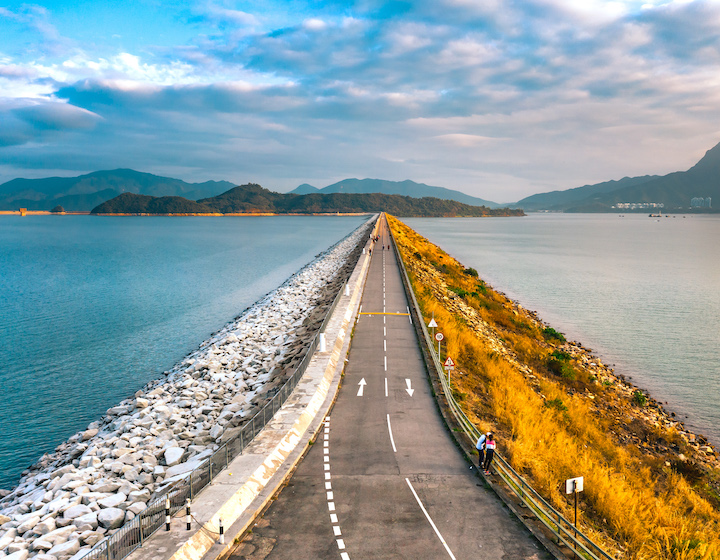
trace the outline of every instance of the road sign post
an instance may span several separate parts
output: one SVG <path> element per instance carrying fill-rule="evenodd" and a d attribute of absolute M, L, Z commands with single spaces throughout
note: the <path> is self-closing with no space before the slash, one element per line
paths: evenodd
<path fill-rule="evenodd" d="M 432 329 L 432 335 L 434 338 L 435 334 L 435 329 L 437 326 L 437 324 L 434 318 L 434 313 L 433 311 L 433 315 L 430 322 L 429 321 L 428 327 Z"/>
<path fill-rule="evenodd" d="M 455 363 L 452 358 L 448 356 L 444 363 L 444 367 L 447 373 L 448 381 L 449 384 L 450 382 L 450 372 L 455 369 Z"/>
<path fill-rule="evenodd" d="M 437 340 L 438 344 L 438 359 L 441 360 L 441 342 L 445 336 L 441 333 L 439 332 L 435 334 L 435 340 Z"/>
<path fill-rule="evenodd" d="M 584 487 L 584 477 L 575 477 L 577 478 L 567 479 L 565 482 L 566 487 L 565 490 L 566 494 L 574 494 L 574 507 L 575 511 L 574 526 L 574 533 L 577 538 L 578 506 L 578 493 L 583 491 Z"/>

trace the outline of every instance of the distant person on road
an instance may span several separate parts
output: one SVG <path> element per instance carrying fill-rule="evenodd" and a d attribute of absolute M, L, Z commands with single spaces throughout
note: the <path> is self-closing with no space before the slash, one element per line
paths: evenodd
<path fill-rule="evenodd" d="M 482 470 L 485 457 L 485 445 L 488 433 L 486 434 L 482 434 L 479 438 L 476 444 L 476 448 L 478 452 L 479 457 L 478 462 L 478 469 Z"/>
<path fill-rule="evenodd" d="M 490 473 L 489 469 L 493 459 L 496 447 L 496 443 L 494 439 L 494 434 L 488 433 L 485 443 L 485 457 L 483 466 L 484 474 L 489 475 Z"/>

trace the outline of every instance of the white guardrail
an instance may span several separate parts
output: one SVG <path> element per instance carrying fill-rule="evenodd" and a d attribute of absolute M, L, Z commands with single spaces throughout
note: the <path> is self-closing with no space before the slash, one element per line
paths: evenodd
<path fill-rule="evenodd" d="M 504 481 L 507 486 L 521 501 L 528 510 L 555 538 L 558 544 L 562 543 L 576 555 L 591 560 L 613 560 L 613 557 L 576 527 L 546 500 L 496 451 L 491 469 Z M 411 312 L 414 316 L 413 322 L 424 349 L 423 355 L 429 371 L 433 371 L 439 380 L 450 410 L 462 430 L 473 445 L 481 435 L 481 431 L 470 421 L 454 398 L 452 390 L 444 373 L 442 364 L 428 331 L 403 261 L 391 229 L 390 231 L 394 248 L 400 267 L 402 279 L 407 296 L 411 303 Z"/>

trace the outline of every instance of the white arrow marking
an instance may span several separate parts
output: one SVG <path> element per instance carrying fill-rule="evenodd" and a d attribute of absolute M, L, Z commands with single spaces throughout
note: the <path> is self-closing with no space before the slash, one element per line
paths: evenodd
<path fill-rule="evenodd" d="M 405 379 L 407 387 L 406 391 L 412 398 L 414 391 L 415 390 L 411 388 L 411 380 L 409 379 Z"/>
<path fill-rule="evenodd" d="M 357 395 L 357 396 L 361 397 L 363 396 L 364 386 L 367 384 L 364 378 L 363 377 L 359 383 L 358 382 L 359 388 Z"/>

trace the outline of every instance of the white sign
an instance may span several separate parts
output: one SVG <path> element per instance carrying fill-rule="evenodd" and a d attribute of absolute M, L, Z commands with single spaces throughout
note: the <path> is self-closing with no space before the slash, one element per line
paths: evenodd
<path fill-rule="evenodd" d="M 435 337 L 436 341 L 440 342 L 441 341 L 444 339 L 444 335 L 441 333 L 439 332 L 435 334 Z"/>
<path fill-rule="evenodd" d="M 582 476 L 566 480 L 566 494 L 571 494 L 583 491 L 583 485 L 584 481 Z"/>
<path fill-rule="evenodd" d="M 444 367 L 445 369 L 454 370 L 455 366 L 455 364 L 452 358 L 448 356 L 444 363 Z"/>
<path fill-rule="evenodd" d="M 433 317 L 428 325 L 429 328 L 435 328 L 438 326 Z"/>

